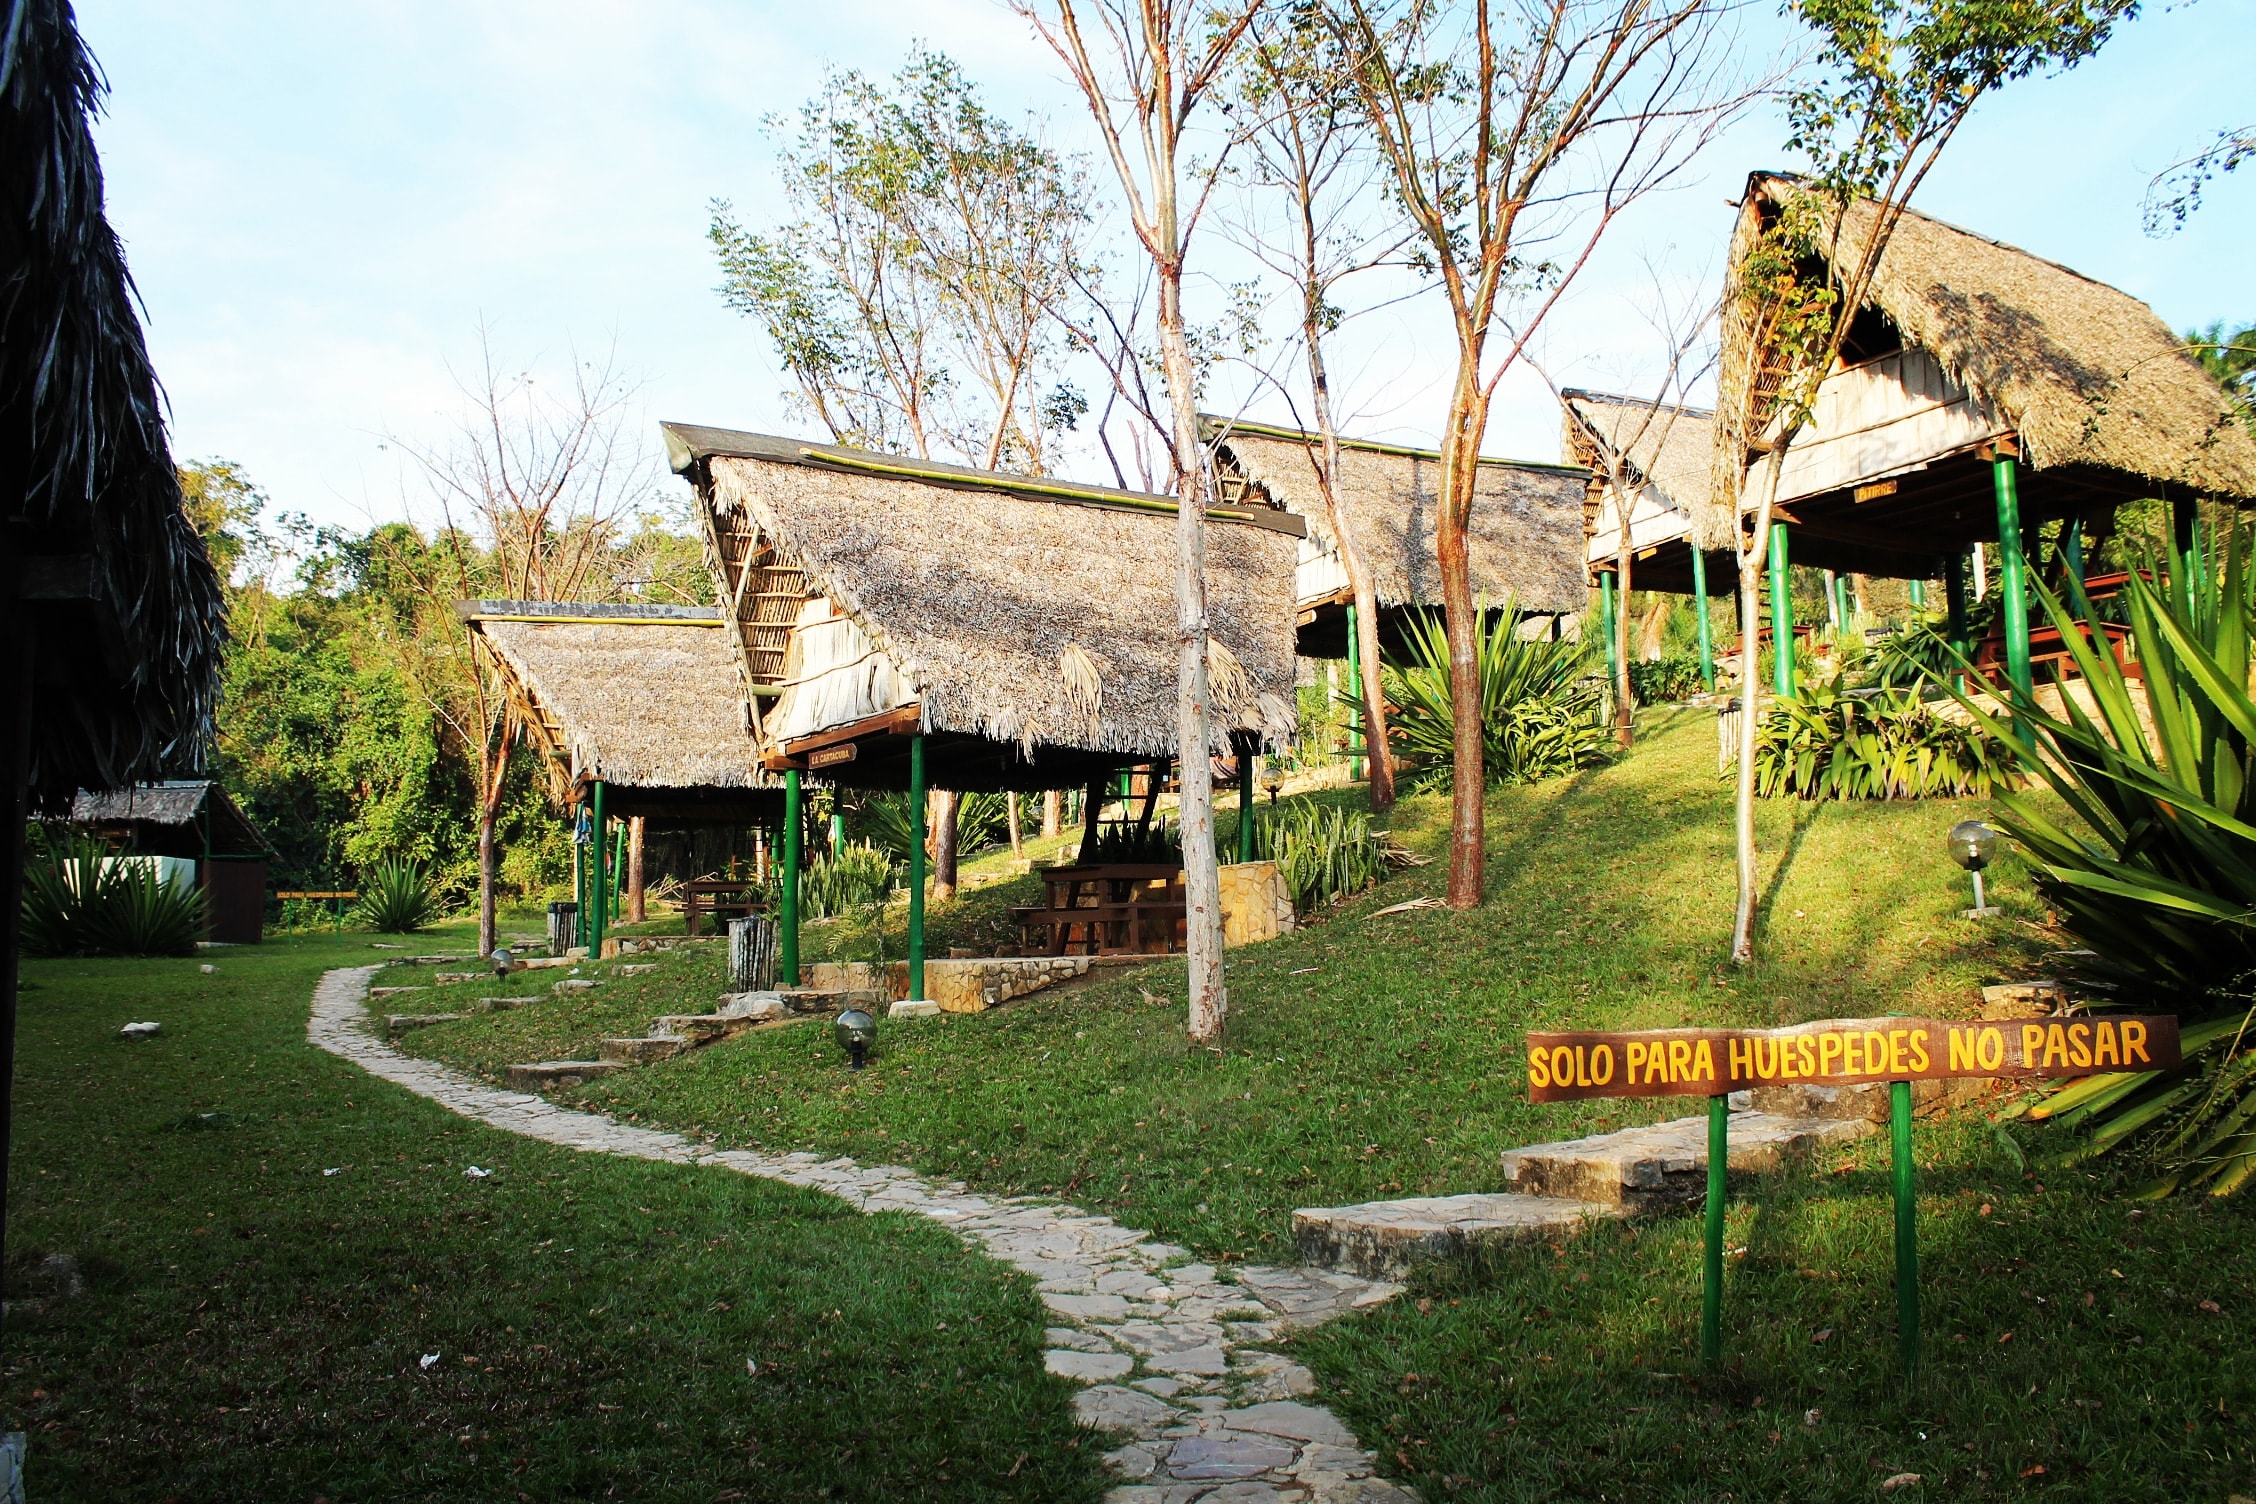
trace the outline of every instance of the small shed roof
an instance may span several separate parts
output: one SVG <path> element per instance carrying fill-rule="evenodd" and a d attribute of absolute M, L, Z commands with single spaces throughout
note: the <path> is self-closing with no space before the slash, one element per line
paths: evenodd
<path fill-rule="evenodd" d="M 71 801 L 69 823 L 101 827 L 144 826 L 184 831 L 209 812 L 213 852 L 228 855 L 273 855 L 274 849 L 269 841 L 219 784 L 208 780 L 170 780 L 99 791 L 79 790 Z"/>
<path fill-rule="evenodd" d="M 1526 613 L 1579 613 L 1587 603 L 1584 552 L 1587 469 L 1484 457 L 1479 463 L 1468 539 L 1472 591 L 1495 606 L 1510 598 Z M 1436 547 L 1440 462 L 1438 452 L 1357 439 L 1341 439 L 1341 483 L 1358 549 L 1372 571 L 1382 606 L 1437 606 L 1443 597 Z M 1317 480 L 1321 437 L 1306 431 L 1209 416 L 1203 422 L 1221 471 L 1259 490 L 1307 522 L 1310 546 L 1301 551 L 1301 604 L 1334 598 L 1346 583 Z"/>
<path fill-rule="evenodd" d="M 519 714 L 557 765 L 567 788 L 595 779 L 620 789 L 667 792 L 765 789 L 775 782 L 760 765 L 756 741 L 748 725 L 744 693 L 722 611 L 709 607 L 479 600 L 457 608 L 504 669 L 519 699 Z"/>
<path fill-rule="evenodd" d="M 1571 389 L 1561 391 L 1564 454 L 1592 468 L 1594 497 L 1586 554 L 1593 572 L 1616 568 L 1622 549 L 1622 504 L 1612 496 L 1612 466 L 1618 461 L 1631 487 L 1627 503 L 1630 550 L 1635 560 L 1634 586 L 1684 591 L 1695 585 L 1689 542 L 1694 508 L 1706 504 L 1712 470 L 1712 414 L 1709 410 L 1620 395 Z"/>
<path fill-rule="evenodd" d="M 792 697 L 771 713 L 796 736 L 913 704 L 915 726 L 1006 747 L 1030 762 L 1044 749 L 1110 755 L 1116 760 L 1172 756 L 1176 750 L 1175 500 L 1167 497 L 949 466 L 786 438 L 666 424 L 674 468 L 691 477 L 707 510 L 726 597 L 738 602 L 747 653 L 764 654 L 752 672 Z M 1272 508 L 1215 506 L 1206 536 L 1206 585 L 1218 666 L 1216 732 L 1244 729 L 1282 740 L 1294 726 L 1292 568 L 1302 523 Z M 756 621 L 748 603 L 773 594 L 779 609 Z M 811 716 L 800 702 L 819 699 L 831 708 Z M 842 766 L 833 775 L 850 782 L 863 774 Z"/>
<path fill-rule="evenodd" d="M 2125 496 L 2152 494 L 2161 486 L 2241 501 L 2256 499 L 2256 445 L 2222 391 L 2146 304 L 2120 290 L 2015 247 L 1907 209 L 1898 221 L 1877 268 L 1868 305 L 1887 317 L 1907 345 L 1933 357 L 1942 373 L 2000 426 L 2018 432 L 2025 464 Z M 1719 413 L 1712 469 L 1716 498 L 1736 496 L 1749 439 L 1763 427 L 1776 378 L 1765 368 L 1756 330 L 1743 312 L 1727 309 L 1719 378 Z M 1782 207 L 1812 189 L 1791 175 L 1759 173 L 1749 179 L 1731 254 L 1735 268 Z M 1811 253 L 1825 266 L 1858 259 L 1878 226 L 1878 207 L 1862 197 L 1826 213 Z M 1714 547 L 1727 546 L 1732 525 L 1721 501 L 1701 509 L 1701 533 Z"/>

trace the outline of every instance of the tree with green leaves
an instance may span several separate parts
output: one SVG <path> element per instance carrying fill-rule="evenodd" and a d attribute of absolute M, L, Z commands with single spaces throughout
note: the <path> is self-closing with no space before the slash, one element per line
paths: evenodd
<path fill-rule="evenodd" d="M 1856 312 L 1865 305 L 1890 239 L 1911 199 L 1976 104 L 2003 85 L 2041 72 L 2066 70 L 2096 52 L 2120 21 L 2137 13 L 2139 0 L 1792 0 L 1791 11 L 1814 31 L 1820 51 L 1805 80 L 1789 92 L 1790 147 L 1810 163 L 1804 191 L 1793 195 L 1735 266 L 1725 293 L 1724 318 L 1739 321 L 1779 377 L 1775 395 L 1759 413 L 1746 402 L 1718 411 L 1719 441 L 1743 457 L 1733 509 L 1741 607 L 1741 685 L 1751 707 L 1758 690 L 1755 669 L 1759 605 L 1776 491 L 1786 452 L 1810 420 L 1819 384 L 1835 369 Z M 1751 961 L 1757 882 L 1753 821 L 1756 715 L 1741 716 L 1736 811 L 1738 901 L 1731 948 L 1735 962 Z M 1745 495 L 1759 434 L 1772 482 L 1756 498 Z M 1852 232 L 1849 207 L 1860 200 L 1873 210 Z"/>

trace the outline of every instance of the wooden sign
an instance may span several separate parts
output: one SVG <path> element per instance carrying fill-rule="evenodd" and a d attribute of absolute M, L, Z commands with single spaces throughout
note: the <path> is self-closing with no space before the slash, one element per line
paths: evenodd
<path fill-rule="evenodd" d="M 813 751 L 807 754 L 805 761 L 810 770 L 840 765 L 854 761 L 858 755 L 858 744 L 849 742 Z"/>
<path fill-rule="evenodd" d="M 1819 1021 L 1775 1030 L 1689 1029 L 1617 1032 L 1531 1032 L 1527 1035 L 1529 1094 L 1534 1102 L 1673 1095 L 1712 1096 L 1759 1086 L 1795 1084 L 1839 1085 L 1959 1077 L 2063 1078 L 2174 1067 L 2182 1061 L 2176 1017 L 2093 1014 L 2030 1020 L 1974 1021 L 1894 1017 Z"/>

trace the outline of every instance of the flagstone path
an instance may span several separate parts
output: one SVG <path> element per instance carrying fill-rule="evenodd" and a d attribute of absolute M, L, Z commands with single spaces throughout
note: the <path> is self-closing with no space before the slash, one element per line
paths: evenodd
<path fill-rule="evenodd" d="M 1050 1370 L 1084 1385 L 1074 1404 L 1085 1423 L 1129 1438 L 1105 1460 L 1127 1482 L 1108 1493 L 1108 1504 L 1404 1504 L 1418 1495 L 1374 1475 L 1374 1460 L 1330 1411 L 1307 1400 L 1316 1387 L 1310 1371 L 1263 1347 L 1283 1333 L 1384 1301 L 1400 1286 L 1326 1270 L 1212 1266 L 1192 1261 L 1189 1252 L 1066 1204 L 1023 1198 L 990 1198 L 892 1166 L 863 1166 L 844 1158 L 713 1149 L 677 1134 L 623 1124 L 601 1115 L 557 1107 L 540 1096 L 497 1088 L 437 1063 L 403 1054 L 373 1032 L 365 1001 L 376 966 L 327 972 L 314 993 L 308 1041 L 466 1117 L 504 1131 L 590 1152 L 724 1169 L 830 1192 L 866 1212 L 911 1212 L 944 1224 L 971 1245 L 1028 1273 L 1057 1323 L 1048 1330 Z"/>

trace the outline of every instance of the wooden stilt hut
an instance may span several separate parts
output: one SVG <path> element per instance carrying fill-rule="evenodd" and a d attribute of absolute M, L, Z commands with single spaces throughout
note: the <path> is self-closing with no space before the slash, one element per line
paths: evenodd
<path fill-rule="evenodd" d="M 1627 606 L 1631 589 L 1692 594 L 1696 604 L 1702 674 L 1708 690 L 1715 687 L 1714 651 L 1707 614 L 1709 557 L 1691 543 L 1695 505 L 1706 504 L 1712 468 L 1712 411 L 1584 389 L 1562 390 L 1563 456 L 1590 473 L 1586 555 L 1591 578 L 1599 585 L 1608 621 Z M 1730 560 L 1721 561 L 1726 582 L 1732 578 Z"/>
<path fill-rule="evenodd" d="M 663 426 L 672 464 L 696 489 L 722 609 L 732 623 L 745 696 L 768 767 L 782 773 L 792 800 L 803 772 L 849 787 L 907 790 L 917 833 L 911 844 L 911 998 L 922 1000 L 922 815 L 927 787 L 996 791 L 1098 786 L 1123 766 L 1176 758 L 1177 629 L 1174 499 L 1087 485 L 964 468 L 785 438 L 669 423 Z M 1211 507 L 1205 567 L 1216 745 L 1190 754 L 1209 755 L 1287 739 L 1293 730 L 1293 559 L 1305 530 L 1299 517 L 1262 502 Z"/>
<path fill-rule="evenodd" d="M 2000 555 L 2000 655 L 2005 678 L 2028 694 L 2033 650 L 2025 587 L 2029 540 L 2038 524 L 2061 521 L 2060 569 L 2081 572 L 2085 535 L 2109 529 L 2119 504 L 2154 497 L 2173 504 L 2180 550 L 2190 550 L 2195 499 L 2256 500 L 2256 446 L 2221 391 L 2144 302 L 2033 254 L 1907 210 L 1888 241 L 1865 305 L 1855 310 L 1838 365 L 1822 379 L 1806 425 L 1788 438 L 1779 392 L 1787 371 L 1775 339 L 1744 300 L 1726 291 L 1711 502 L 1695 508 L 1695 537 L 1705 548 L 1726 549 L 1745 519 L 1731 516 L 1732 496 L 1749 512 L 1774 483 L 1777 503 L 1770 555 L 1775 635 L 1790 641 L 1788 562 L 1913 580 L 1946 579 L 1956 635 L 1964 637 L 1964 557 L 1971 544 L 1995 543 Z M 1826 206 L 1798 273 L 1808 285 L 1839 284 L 1872 242 L 1879 216 L 1872 202 L 1855 199 L 1843 211 Z M 1754 174 L 1741 203 L 1727 279 L 1732 290 L 1762 234 L 1807 187 L 1793 176 Z M 1780 654 L 1782 692 L 1791 693 L 1789 654 Z"/>
<path fill-rule="evenodd" d="M 764 768 L 741 693 L 729 624 L 719 608 L 480 600 L 457 606 L 480 648 L 501 670 L 513 714 L 545 758 L 553 797 L 576 815 L 581 840 L 580 939 L 597 948 L 620 907 L 613 821 L 639 818 L 665 826 L 780 826 L 784 815 L 782 782 Z M 743 910 L 742 894 L 701 890 L 692 878 L 690 932 L 696 933 L 700 909 L 716 916 Z"/>
<path fill-rule="evenodd" d="M 224 636 L 221 584 L 188 518 L 166 441 L 161 404 L 121 247 L 104 214 L 102 177 L 89 120 L 102 86 L 65 0 L 0 0 L 0 243 L 8 249 L 0 284 L 0 534 L 0 880 L 0 1229 L 4 1229 L 26 814 L 64 811 L 79 788 L 115 788 L 195 767 L 207 743 Z M 0 1487 L 13 1487 L 19 1451 L 0 1451 Z"/>
<path fill-rule="evenodd" d="M 1589 599 L 1584 559 L 1588 470 L 1582 467 L 1484 458 L 1480 463 L 1467 541 L 1474 597 L 1500 608 L 1509 598 L 1522 616 L 1578 620 Z M 1321 437 L 1304 431 L 1210 416 L 1203 420 L 1224 498 L 1282 507 L 1307 523 L 1296 566 L 1298 650 L 1303 656 L 1333 659 L 1350 656 L 1352 591 L 1317 483 Z M 1358 549 L 1373 573 L 1384 639 L 1396 642 L 1403 612 L 1441 607 L 1441 579 L 1436 549 L 1439 452 L 1357 439 L 1341 439 L 1341 483 Z"/>

